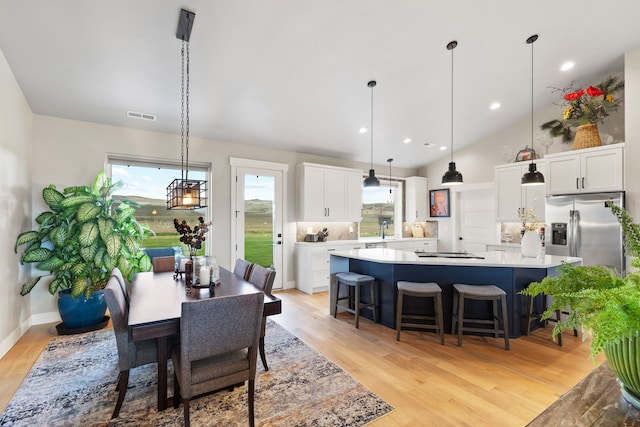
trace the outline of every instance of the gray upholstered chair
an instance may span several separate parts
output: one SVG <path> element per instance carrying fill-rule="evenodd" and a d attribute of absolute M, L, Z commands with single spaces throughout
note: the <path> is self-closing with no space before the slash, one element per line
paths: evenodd
<path fill-rule="evenodd" d="M 179 407 L 179 397 L 182 397 L 185 427 L 190 425 L 189 405 L 191 398 L 204 393 L 214 391 L 248 381 L 248 406 L 250 425 L 254 427 L 254 396 L 257 354 L 264 304 L 264 293 L 259 292 L 252 294 L 206 299 L 182 303 L 180 338 L 180 346 L 173 349 L 172 358 L 174 369 L 174 407 Z"/>
<path fill-rule="evenodd" d="M 271 295 L 273 285 L 276 273 L 274 270 L 260 266 L 261 265 L 254 264 L 248 281 L 266 294 Z M 259 348 L 260 357 L 265 371 L 269 370 L 266 359 L 264 344 L 266 329 L 266 318 L 263 318 L 260 337 Z"/>
<path fill-rule="evenodd" d="M 173 272 L 175 269 L 175 256 L 158 256 L 153 258 L 152 264 L 154 273 L 165 272 Z"/>
<path fill-rule="evenodd" d="M 240 277 L 241 277 L 245 280 L 249 280 L 250 275 L 253 268 L 254 264 L 243 259 L 238 258 L 236 261 L 234 268 L 233 273 Z"/>
<path fill-rule="evenodd" d="M 121 271 L 116 267 L 112 270 L 111 277 L 115 277 L 117 279 L 122 291 L 126 301 L 127 307 L 129 307 L 129 291 L 127 285 L 127 283 L 124 278 Z"/>
<path fill-rule="evenodd" d="M 104 294 L 111 317 L 118 351 L 118 358 L 119 378 L 117 388 L 119 392 L 118 399 L 111 418 L 116 418 L 121 408 L 127 389 L 130 369 L 157 361 L 157 349 L 155 340 L 150 340 L 138 342 L 131 341 L 128 329 L 128 308 L 122 288 L 116 276 L 111 276 L 104 291 Z"/>

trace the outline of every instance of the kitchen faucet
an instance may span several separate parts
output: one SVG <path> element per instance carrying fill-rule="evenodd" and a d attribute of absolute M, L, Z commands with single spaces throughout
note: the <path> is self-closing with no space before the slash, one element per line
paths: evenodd
<path fill-rule="evenodd" d="M 381 223 L 381 238 L 384 239 L 385 239 L 385 228 L 389 229 L 388 228 L 389 226 L 387 221 L 386 220 Z"/>

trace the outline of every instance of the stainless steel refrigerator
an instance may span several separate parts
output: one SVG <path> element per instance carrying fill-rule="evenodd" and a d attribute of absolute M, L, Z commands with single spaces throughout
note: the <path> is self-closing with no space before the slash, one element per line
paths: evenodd
<path fill-rule="evenodd" d="M 619 206 L 624 206 L 624 192 L 614 192 L 572 195 L 547 196 L 545 207 L 545 243 L 546 255 L 576 256 L 583 258 L 583 265 L 601 265 L 613 268 L 623 274 L 625 269 L 623 238 L 622 230 L 617 220 L 607 205 L 610 201 Z"/>

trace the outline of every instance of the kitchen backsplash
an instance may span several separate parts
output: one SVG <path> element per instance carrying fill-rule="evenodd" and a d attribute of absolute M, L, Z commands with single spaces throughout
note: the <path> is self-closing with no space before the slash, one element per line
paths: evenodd
<path fill-rule="evenodd" d="M 350 240 L 357 240 L 359 237 L 359 224 L 356 222 L 331 222 L 327 223 L 321 222 L 297 222 L 296 237 L 296 241 L 300 242 L 304 242 L 307 234 L 316 234 L 321 231 L 326 227 L 328 231 L 327 241 Z M 402 233 L 402 237 L 413 237 L 413 231 L 414 225 L 419 225 L 424 231 L 424 237 L 438 237 L 437 221 L 427 221 L 425 222 L 407 222 L 403 223 Z"/>
<path fill-rule="evenodd" d="M 433 237 L 438 238 L 438 221 L 427 221 L 425 222 L 407 222 L 403 223 L 403 228 L 402 237 L 406 238 L 413 237 L 414 231 L 414 226 L 418 226 L 423 228 L 424 233 L 424 237 L 431 238 Z"/>

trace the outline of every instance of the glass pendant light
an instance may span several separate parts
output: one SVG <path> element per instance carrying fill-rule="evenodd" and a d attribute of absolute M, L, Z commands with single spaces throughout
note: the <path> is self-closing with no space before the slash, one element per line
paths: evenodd
<path fill-rule="evenodd" d="M 535 150 L 533 150 L 534 136 L 533 126 L 534 120 L 533 116 L 534 114 L 533 98 L 534 88 L 533 80 L 534 72 L 533 47 L 533 43 L 538 39 L 538 35 L 531 35 L 526 41 L 526 43 L 531 45 L 531 139 L 532 155 L 531 162 L 529 165 L 529 170 L 521 177 L 521 186 L 531 186 L 544 184 L 544 175 L 538 171 L 535 162 L 534 164 Z"/>
<path fill-rule="evenodd" d="M 454 128 L 453 114 L 454 108 L 454 101 L 453 80 L 454 74 L 453 51 L 457 46 L 457 41 L 452 41 L 447 44 L 447 49 L 451 51 L 451 160 L 449 163 L 448 169 L 442 177 L 442 185 L 449 186 L 463 184 L 463 179 L 462 174 L 456 170 L 456 165 L 453 159 L 453 142 L 454 138 L 453 134 Z"/>
<path fill-rule="evenodd" d="M 367 86 L 371 89 L 371 124 L 370 129 L 371 151 L 371 164 L 369 172 L 369 176 L 364 180 L 363 185 L 365 187 L 380 187 L 380 182 L 375 176 L 375 171 L 373 168 L 373 106 L 373 90 L 376 85 L 376 81 L 373 80 L 368 82 Z"/>

